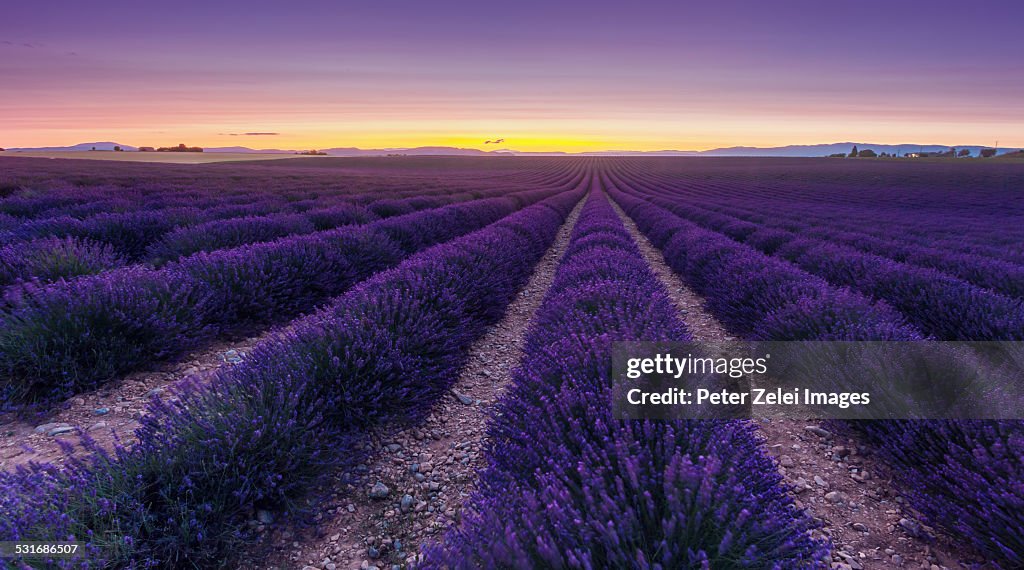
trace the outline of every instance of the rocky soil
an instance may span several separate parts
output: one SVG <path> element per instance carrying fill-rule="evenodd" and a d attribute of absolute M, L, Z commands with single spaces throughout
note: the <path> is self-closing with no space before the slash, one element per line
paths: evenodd
<path fill-rule="evenodd" d="M 77 454 L 83 450 L 78 444 L 85 433 L 109 451 L 119 441 L 126 446 L 134 440 L 134 432 L 150 398 L 155 396 L 172 397 L 173 387 L 183 380 L 190 378 L 205 382 L 220 366 L 230 366 L 242 361 L 249 349 L 272 332 L 220 341 L 173 363 L 158 364 L 148 370 L 130 374 L 72 398 L 47 412 L 24 417 L 13 414 L 0 414 L 0 469 L 9 470 L 33 462 L 63 463 L 68 457 L 60 444 L 70 444 Z"/>

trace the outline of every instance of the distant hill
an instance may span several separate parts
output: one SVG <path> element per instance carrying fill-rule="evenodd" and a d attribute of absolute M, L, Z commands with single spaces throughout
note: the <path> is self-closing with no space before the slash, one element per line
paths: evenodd
<path fill-rule="evenodd" d="M 741 146 L 698 151 L 679 150 L 637 151 L 624 150 L 592 151 L 577 153 L 555 152 L 527 152 L 508 149 L 499 149 L 491 151 L 441 146 L 430 146 L 406 148 L 363 149 L 355 147 L 338 147 L 319 150 L 331 156 L 346 157 L 384 156 L 391 154 L 418 156 L 559 156 L 568 155 L 591 156 L 699 156 L 722 157 L 819 157 L 841 153 L 849 153 L 854 146 L 861 150 L 870 149 L 876 152 L 902 155 L 918 152 L 943 152 L 951 147 L 943 145 L 900 144 L 895 145 L 853 142 L 808 145 L 794 145 L 778 147 L 753 147 Z M 70 151 L 112 150 L 115 145 L 127 151 L 136 151 L 137 147 L 111 142 L 94 142 L 65 147 L 25 148 L 9 148 L 8 152 L 31 151 L 41 152 Z M 206 153 L 295 154 L 298 150 L 284 149 L 255 149 L 239 146 L 204 148 Z M 957 149 L 969 149 L 972 156 L 977 156 L 982 148 L 988 147 L 976 145 L 956 145 Z M 1021 150 L 1014 148 L 1001 149 L 999 155 Z"/>
<path fill-rule="evenodd" d="M 94 142 L 82 143 L 71 146 L 59 147 L 14 148 L 8 148 L 7 151 L 57 152 L 101 150 L 104 151 L 113 151 L 115 146 L 119 146 L 126 151 L 136 151 L 137 147 L 109 141 L 107 142 Z"/>
<path fill-rule="evenodd" d="M 891 154 L 904 155 L 908 153 L 925 152 L 943 152 L 949 150 L 951 146 L 941 145 L 899 144 L 895 145 L 855 142 L 808 145 L 795 145 L 763 148 L 759 147 L 732 147 L 701 151 L 700 156 L 800 157 L 824 156 L 841 153 L 849 153 L 855 145 L 860 150 L 871 149 L 878 153 L 885 152 Z M 971 151 L 972 156 L 977 156 L 981 149 L 990 147 L 975 145 L 954 145 L 958 150 L 967 149 Z M 1000 155 L 1017 149 L 999 149 Z"/>

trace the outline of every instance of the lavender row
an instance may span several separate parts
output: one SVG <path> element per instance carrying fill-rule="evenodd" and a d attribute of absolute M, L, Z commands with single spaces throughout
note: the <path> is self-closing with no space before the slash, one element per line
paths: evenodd
<path fill-rule="evenodd" d="M 72 538 L 86 542 L 91 564 L 104 567 L 201 567 L 225 564 L 238 543 L 248 538 L 255 508 L 286 508 L 339 468 L 350 467 L 359 455 L 356 445 L 376 422 L 416 419 L 454 381 L 471 342 L 497 320 L 548 247 L 580 192 L 565 192 L 477 232 L 429 250 L 365 282 L 323 310 L 297 323 L 291 331 L 259 344 L 245 363 L 222 372 L 206 387 L 190 386 L 173 401 L 153 400 L 137 434 L 138 444 L 109 456 L 99 451 L 61 471 L 48 466 L 0 476 L 0 540 Z"/>
<path fill-rule="evenodd" d="M 150 362 L 174 357 L 218 333 L 251 325 L 268 323 L 309 310 L 323 300 L 338 295 L 353 284 L 425 248 L 483 227 L 514 211 L 551 195 L 554 190 L 538 190 L 513 197 L 493 198 L 405 215 L 350 229 L 342 229 L 191 256 L 158 270 L 132 266 L 38 288 L 27 287 L 8 300 L 0 315 L 0 376 L 4 377 L 1 400 L 7 404 L 57 400 L 89 388 Z"/>
<path fill-rule="evenodd" d="M 776 340 L 918 340 L 922 337 L 900 321 L 902 317 L 880 304 L 874 304 L 856 294 L 828 289 L 819 280 L 745 246 L 683 220 L 661 208 L 624 193 L 613 191 L 615 197 L 629 212 L 640 228 L 662 251 L 668 264 L 705 297 L 708 308 L 738 333 L 753 338 Z M 1013 569 L 1024 561 L 1024 464 L 1024 426 L 1019 422 L 918 422 L 861 422 L 854 426 L 868 434 L 893 468 L 901 491 L 928 522 L 969 540 L 979 551 Z M 737 320 L 737 313 L 748 316 Z"/>
<path fill-rule="evenodd" d="M 91 240 L 69 237 L 48 237 L 17 244 L 0 245 L 0 289 L 16 283 L 29 280 L 41 283 L 48 283 L 57 280 L 95 274 L 128 264 L 128 259 L 111 245 Z"/>
<path fill-rule="evenodd" d="M 772 461 L 756 440 L 751 426 L 743 422 L 621 421 L 611 411 L 610 393 L 611 343 L 618 340 L 686 340 L 690 336 L 675 316 L 675 309 L 603 195 L 593 195 L 582 212 L 569 247 L 527 337 L 525 357 L 490 423 L 486 466 L 461 526 L 449 532 L 442 544 L 427 548 L 425 568 L 825 568 L 829 558 L 828 545 L 809 538 L 811 520 L 793 507 Z"/>

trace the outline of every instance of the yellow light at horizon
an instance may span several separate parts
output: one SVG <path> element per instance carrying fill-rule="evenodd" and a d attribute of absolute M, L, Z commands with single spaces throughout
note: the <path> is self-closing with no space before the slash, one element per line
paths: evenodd
<path fill-rule="evenodd" d="M 337 121 L 308 122 L 303 120 L 265 121 L 255 116 L 225 124 L 207 119 L 178 124 L 158 124 L 142 127 L 142 123 L 99 126 L 55 126 L 44 129 L 18 128 L 6 131 L 0 147 L 62 146 L 104 140 L 135 146 L 164 146 L 182 143 L 207 147 L 237 146 L 301 150 L 346 147 L 373 149 L 443 146 L 487 150 L 513 150 L 527 152 L 550 152 L 700 150 L 740 145 L 765 147 L 850 141 L 884 144 L 905 143 L 940 144 L 993 144 L 997 136 L 1005 147 L 1024 146 L 1024 140 L 1011 140 L 1003 135 L 1008 125 L 933 123 L 910 126 L 881 121 L 863 121 L 838 127 L 831 117 L 798 120 L 740 117 L 667 117 L 659 122 L 613 118 L 606 121 L 563 120 L 555 121 L 517 121 L 441 120 L 374 121 L 369 118 L 358 123 Z M 281 133 L 275 136 L 228 135 L 253 131 Z M 484 144 L 498 137 L 506 140 L 500 145 Z"/>

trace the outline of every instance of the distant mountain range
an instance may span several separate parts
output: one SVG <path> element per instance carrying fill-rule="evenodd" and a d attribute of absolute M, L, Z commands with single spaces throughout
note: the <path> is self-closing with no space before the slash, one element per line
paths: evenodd
<path fill-rule="evenodd" d="M 527 152 L 502 149 L 491 151 L 440 146 L 431 146 L 407 148 L 365 149 L 350 147 L 319 149 L 331 156 L 347 157 L 380 156 L 392 154 L 423 156 L 560 156 L 564 155 L 587 156 L 682 156 L 745 157 L 817 157 L 840 153 L 849 153 L 854 146 L 861 150 L 872 149 L 879 154 L 883 152 L 901 155 L 917 152 L 940 152 L 948 150 L 950 146 L 940 145 L 902 144 L 894 145 L 865 143 L 844 142 L 838 143 L 807 145 L 794 145 L 779 147 L 749 147 L 741 146 L 698 151 L 676 150 L 641 151 L 617 150 L 575 153 L 557 152 Z M 102 150 L 109 151 L 119 146 L 126 151 L 136 151 L 138 147 L 112 142 L 93 142 L 64 147 L 15 148 L 7 149 L 13 152 L 50 152 Z M 295 154 L 297 150 L 269 149 L 255 149 L 239 146 L 206 148 L 205 152 L 277 154 Z M 988 147 L 976 145 L 956 145 L 956 149 L 967 149 L 976 157 L 980 150 Z M 1015 148 L 999 148 L 999 154 L 1020 150 Z"/>
<path fill-rule="evenodd" d="M 43 152 L 89 151 L 94 150 L 112 151 L 116 145 L 127 151 L 136 151 L 137 147 L 122 144 L 114 142 L 91 142 L 89 143 L 82 143 L 71 146 L 57 147 L 12 148 L 8 148 L 6 151 Z"/>

